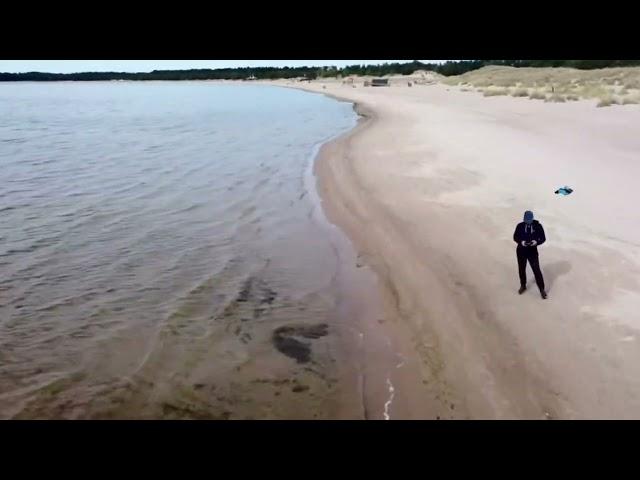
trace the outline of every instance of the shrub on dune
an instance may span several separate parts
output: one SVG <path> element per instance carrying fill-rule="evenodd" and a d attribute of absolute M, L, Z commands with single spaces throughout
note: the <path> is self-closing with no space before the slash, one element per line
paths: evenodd
<path fill-rule="evenodd" d="M 506 88 L 487 88 L 486 90 L 485 88 L 483 95 L 487 97 L 490 96 L 498 96 L 507 95 L 507 92 L 508 93 Z"/>
<path fill-rule="evenodd" d="M 560 103 L 564 103 L 566 100 L 564 96 L 558 93 L 555 93 L 547 97 L 546 101 Z"/>
<path fill-rule="evenodd" d="M 516 97 L 524 97 L 528 96 L 528 92 L 527 89 L 523 88 L 516 88 L 511 92 L 511 96 Z"/>
<path fill-rule="evenodd" d="M 614 98 L 610 95 L 606 96 L 603 96 L 597 104 L 597 107 L 602 107 L 611 106 L 614 102 Z"/>

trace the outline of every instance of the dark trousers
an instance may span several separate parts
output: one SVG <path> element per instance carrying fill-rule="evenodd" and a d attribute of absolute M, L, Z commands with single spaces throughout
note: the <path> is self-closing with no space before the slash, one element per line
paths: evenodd
<path fill-rule="evenodd" d="M 522 287 L 526 287 L 526 266 L 528 261 L 533 271 L 538 288 L 543 292 L 545 288 L 544 281 L 542 273 L 540 269 L 538 251 L 536 247 L 521 247 L 516 249 L 520 282 Z"/>

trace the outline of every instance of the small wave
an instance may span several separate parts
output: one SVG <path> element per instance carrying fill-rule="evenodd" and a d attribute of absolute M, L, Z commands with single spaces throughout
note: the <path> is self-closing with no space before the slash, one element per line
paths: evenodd
<path fill-rule="evenodd" d="M 38 249 L 38 245 L 33 244 L 28 247 L 24 248 L 20 248 L 10 249 L 5 252 L 0 254 L 0 257 L 7 257 L 18 254 L 27 253 L 32 253 Z"/>
<path fill-rule="evenodd" d="M 243 220 L 250 216 L 255 212 L 256 212 L 257 208 L 255 205 L 251 205 L 247 207 L 240 213 L 239 220 Z"/>
<path fill-rule="evenodd" d="M 197 210 L 199 208 L 203 207 L 203 205 L 201 204 L 193 204 L 188 206 L 181 209 L 175 210 L 171 213 L 175 215 L 183 215 L 190 212 Z"/>
<path fill-rule="evenodd" d="M 385 420 L 390 420 L 390 415 L 389 410 L 394 399 L 395 395 L 395 389 L 390 379 L 388 377 L 386 381 L 388 389 L 389 395 L 389 396 L 387 400 L 384 405 L 384 410 L 383 415 Z"/>

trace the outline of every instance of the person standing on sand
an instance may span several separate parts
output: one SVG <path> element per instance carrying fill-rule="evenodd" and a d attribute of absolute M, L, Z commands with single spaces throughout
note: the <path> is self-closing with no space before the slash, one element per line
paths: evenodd
<path fill-rule="evenodd" d="M 524 221 L 518 224 L 514 232 L 513 238 L 517 245 L 516 252 L 517 256 L 520 284 L 519 294 L 522 294 L 526 289 L 526 266 L 528 261 L 534 273 L 535 279 L 541 295 L 543 299 L 547 299 L 543 276 L 539 264 L 538 246 L 543 244 L 546 240 L 545 233 L 542 224 L 535 220 L 532 211 L 526 211 L 524 214 Z"/>

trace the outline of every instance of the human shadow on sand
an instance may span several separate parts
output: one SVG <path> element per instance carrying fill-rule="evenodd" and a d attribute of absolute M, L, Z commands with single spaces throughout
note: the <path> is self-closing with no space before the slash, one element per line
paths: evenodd
<path fill-rule="evenodd" d="M 546 288 L 548 292 L 550 292 L 555 282 L 561 275 L 564 275 L 571 271 L 572 266 L 570 262 L 566 261 L 559 261 L 547 264 L 541 267 L 542 269 Z"/>

